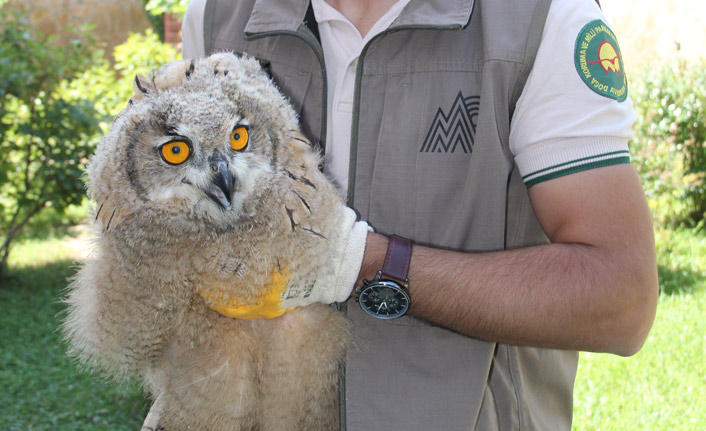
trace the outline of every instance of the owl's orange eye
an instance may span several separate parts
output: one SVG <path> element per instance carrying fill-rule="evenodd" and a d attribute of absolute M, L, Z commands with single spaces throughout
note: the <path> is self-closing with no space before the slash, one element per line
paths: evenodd
<path fill-rule="evenodd" d="M 244 126 L 238 126 L 231 132 L 230 137 L 230 145 L 232 149 L 237 151 L 241 151 L 245 149 L 248 143 L 249 138 L 248 135 L 248 129 Z"/>
<path fill-rule="evenodd" d="M 160 148 L 160 153 L 164 161 L 170 164 L 174 165 L 178 165 L 184 163 L 188 158 L 190 154 L 190 147 L 187 142 L 181 141 L 173 141 L 163 144 Z"/>

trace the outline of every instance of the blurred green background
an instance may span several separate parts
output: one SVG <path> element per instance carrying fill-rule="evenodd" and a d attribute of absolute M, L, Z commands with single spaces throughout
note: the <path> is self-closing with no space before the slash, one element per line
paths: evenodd
<path fill-rule="evenodd" d="M 179 57 L 177 41 L 163 42 L 186 3 L 180 0 L 135 0 L 143 21 L 126 23 L 123 34 L 113 28 L 107 41 L 104 23 L 41 33 L 43 15 L 28 2 L 0 0 L 0 277 L 0 430 L 138 430 L 149 406 L 138 383 L 117 387 L 99 375 L 88 374 L 65 356 L 65 347 L 56 329 L 64 314 L 59 298 L 76 266 L 90 252 L 90 235 L 83 223 L 90 205 L 85 199 L 81 173 L 99 138 L 132 94 L 132 77 Z M 639 116 L 631 144 L 632 162 L 640 174 L 654 219 L 661 292 L 656 322 L 642 351 L 630 358 L 598 354 L 582 354 L 576 383 L 573 430 L 700 430 L 706 428 L 706 325 L 706 159 L 706 7 L 700 3 L 650 0 L 635 11 L 635 2 L 602 2 L 626 53 L 632 99 Z M 136 33 L 126 31 L 131 25 L 140 27 Z"/>

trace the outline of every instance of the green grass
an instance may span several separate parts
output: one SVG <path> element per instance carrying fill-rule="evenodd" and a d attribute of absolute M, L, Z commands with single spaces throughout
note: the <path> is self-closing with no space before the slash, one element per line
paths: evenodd
<path fill-rule="evenodd" d="M 39 430 L 138 430 L 149 405 L 138 387 L 116 388 L 99 377 L 80 370 L 64 355 L 65 345 L 56 329 L 62 317 L 63 306 L 58 300 L 69 276 L 73 273 L 75 251 L 69 246 L 75 231 L 63 231 L 59 234 L 21 240 L 13 251 L 7 277 L 0 281 L 0 335 L 2 342 L 0 353 L 0 430 L 14 431 Z M 695 234 L 685 230 L 658 230 L 657 245 L 662 294 L 654 327 L 642 351 L 630 358 L 596 354 L 582 354 L 576 383 L 574 431 L 703 430 L 706 418 L 706 234 Z"/>
<path fill-rule="evenodd" d="M 661 293 L 655 323 L 643 349 L 634 357 L 622 358 L 610 355 L 582 353 L 576 382 L 574 409 L 574 431 L 612 430 L 619 431 L 703 430 L 706 426 L 706 236 L 685 230 L 658 230 L 656 234 Z"/>
<path fill-rule="evenodd" d="M 67 279 L 75 270 L 72 256 L 76 253 L 67 244 L 68 235 L 55 238 L 22 240 L 14 249 L 6 277 L 0 281 L 0 337 L 2 344 L 0 351 L 0 429 L 7 431 L 50 430 L 117 430 L 139 430 L 147 405 L 140 389 L 135 387 L 119 388 L 113 387 L 98 376 L 79 370 L 74 362 L 65 356 L 66 348 L 57 329 L 64 306 L 58 301 Z"/>

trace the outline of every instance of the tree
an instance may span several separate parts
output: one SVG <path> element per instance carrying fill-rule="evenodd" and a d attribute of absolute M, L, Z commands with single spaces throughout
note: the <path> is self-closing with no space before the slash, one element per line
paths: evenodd
<path fill-rule="evenodd" d="M 71 204 L 80 203 L 84 194 L 81 176 L 88 157 L 95 145 L 98 128 L 99 117 L 90 100 L 70 97 L 60 89 L 90 66 L 92 42 L 87 28 L 76 32 L 76 39 L 66 46 L 57 46 L 52 40 L 31 28 L 26 19 L 17 11 L 6 12 L 4 8 L 0 13 L 0 119 L 0 276 L 5 267 L 12 242 L 31 219 L 46 207 L 53 206 L 60 210 Z"/>

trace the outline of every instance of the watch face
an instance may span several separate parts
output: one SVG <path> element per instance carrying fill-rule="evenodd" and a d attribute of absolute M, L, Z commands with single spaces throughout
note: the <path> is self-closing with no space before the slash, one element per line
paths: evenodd
<path fill-rule="evenodd" d="M 400 317 L 406 312 L 409 307 L 409 296 L 405 290 L 393 282 L 387 281 L 380 281 L 376 283 L 366 286 L 359 295 L 359 302 L 363 310 L 374 317 L 384 319 L 390 319 Z"/>

